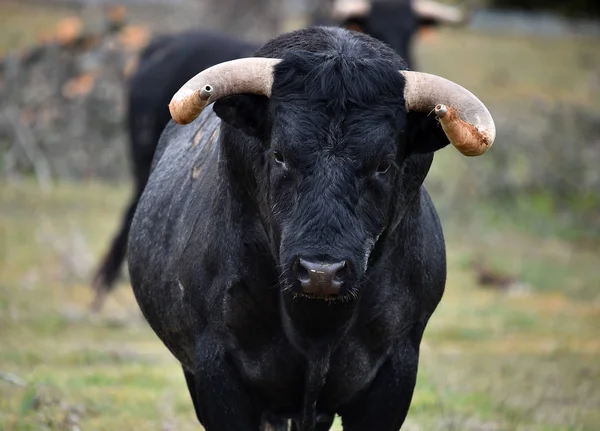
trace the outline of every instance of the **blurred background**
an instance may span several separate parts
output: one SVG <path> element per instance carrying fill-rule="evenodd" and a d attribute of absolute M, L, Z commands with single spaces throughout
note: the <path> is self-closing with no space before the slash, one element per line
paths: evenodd
<path fill-rule="evenodd" d="M 458 28 L 439 28 L 419 34 L 413 46 L 418 70 L 442 75 L 470 89 L 486 103 L 495 119 L 499 135 L 493 148 L 481 158 L 468 159 L 449 149 L 438 153 L 426 182 L 439 211 L 447 238 L 449 269 L 446 293 L 424 336 L 417 388 L 405 428 L 409 430 L 573 430 L 598 431 L 600 423 L 600 5 L 592 0 L 482 0 L 449 2 L 473 11 L 469 25 Z M 154 36 L 195 28 L 213 29 L 256 42 L 307 24 L 310 16 L 328 3 L 315 0 L 121 0 L 0 0 L 0 430 L 190 430 L 199 429 L 179 365 L 149 328 L 135 304 L 125 270 L 118 286 L 99 313 L 90 313 L 91 278 L 118 225 L 132 191 L 125 112 L 126 81 L 136 69 L 138 53 Z"/>

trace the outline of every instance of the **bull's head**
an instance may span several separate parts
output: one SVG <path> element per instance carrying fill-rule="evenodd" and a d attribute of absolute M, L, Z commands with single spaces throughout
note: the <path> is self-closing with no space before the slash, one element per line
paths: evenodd
<path fill-rule="evenodd" d="M 365 18 L 377 7 L 389 5 L 391 6 L 406 5 L 413 11 L 418 19 L 424 24 L 459 24 L 464 23 L 467 17 L 459 8 L 432 0 L 390 1 L 352 0 L 335 0 L 332 5 L 332 17 L 341 21 Z M 398 16 L 392 18 L 398 19 Z"/>
<path fill-rule="evenodd" d="M 410 63 L 412 63 L 410 46 L 415 35 L 422 31 L 429 33 L 436 27 L 444 25 L 466 25 L 470 17 L 468 13 L 457 7 L 431 0 L 334 0 L 332 4 L 331 17 L 343 27 L 368 34 L 380 40 L 384 41 Z"/>
<path fill-rule="evenodd" d="M 262 206 L 274 252 L 279 263 L 284 287 L 296 293 L 318 297 L 352 296 L 367 270 L 369 257 L 380 235 L 392 222 L 401 166 L 410 153 L 429 153 L 450 143 L 463 154 L 469 156 L 481 155 L 494 143 L 495 127 L 491 115 L 481 101 L 466 89 L 446 79 L 430 74 L 397 70 L 388 62 L 388 69 L 371 82 L 364 81 L 378 65 L 353 58 L 348 64 L 339 58 L 322 58 L 307 65 L 299 58 L 288 60 L 254 57 L 221 63 L 196 75 L 177 92 L 169 105 L 173 119 L 180 124 L 191 123 L 208 104 L 219 101 L 214 110 L 223 120 L 259 144 L 260 160 L 249 170 L 257 174 L 257 202 Z M 431 146 L 426 139 L 417 139 L 417 145 L 409 142 L 408 118 L 412 114 L 426 119 L 426 134 L 434 135 L 438 144 Z M 336 105 L 331 99 L 338 92 L 345 92 L 344 103 Z M 361 91 L 372 95 L 359 101 L 353 93 Z M 329 71 L 339 71 L 339 76 L 325 76 Z M 339 63 L 328 69 L 327 62 Z M 319 88 L 310 94 L 306 88 Z"/>

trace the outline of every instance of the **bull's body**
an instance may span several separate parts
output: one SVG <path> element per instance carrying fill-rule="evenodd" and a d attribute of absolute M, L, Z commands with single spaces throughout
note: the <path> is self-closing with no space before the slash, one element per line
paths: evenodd
<path fill-rule="evenodd" d="M 125 255 L 125 246 L 130 224 L 139 198 L 147 182 L 151 163 L 160 135 L 170 118 L 167 106 L 173 95 L 183 84 L 200 71 L 220 62 L 249 56 L 259 45 L 223 35 L 205 31 L 191 31 L 180 34 L 167 35 L 157 38 L 143 52 L 139 62 L 140 66 L 129 84 L 128 109 L 128 130 L 130 137 L 130 157 L 132 161 L 135 186 L 134 193 L 121 225 L 95 277 L 94 284 L 98 292 L 95 302 L 96 309 L 101 306 L 104 295 L 113 287 Z M 409 68 L 414 68 L 411 42 L 421 26 L 437 25 L 437 21 L 417 16 L 409 1 L 405 0 L 374 1 L 368 14 L 361 15 L 349 14 L 336 20 L 322 17 L 313 17 L 313 23 L 321 25 L 339 25 L 364 32 L 388 44 L 406 61 Z"/>
<path fill-rule="evenodd" d="M 275 240 L 277 229 L 263 211 L 276 210 L 278 203 L 265 203 L 256 141 L 217 118 L 230 111 L 208 108 L 191 125 L 181 126 L 170 123 L 162 134 L 151 174 L 134 218 L 129 244 L 129 267 L 134 293 L 151 327 L 182 365 L 198 417 L 207 430 L 256 430 L 263 414 L 304 419 L 303 431 L 313 429 L 306 421 L 315 411 L 324 421 L 317 429 L 328 430 L 334 414 L 341 414 L 345 430 L 399 430 L 408 411 L 416 379 L 420 344 L 424 329 L 443 294 L 446 275 L 446 259 L 442 229 L 434 207 L 422 183 L 433 160 L 433 151 L 448 144 L 430 117 L 414 113 L 399 130 L 398 155 L 398 168 L 393 175 L 393 197 L 381 215 L 389 221 L 379 234 L 363 238 L 351 231 L 356 215 L 347 215 L 335 191 L 321 189 L 323 204 L 312 202 L 298 218 L 315 211 L 313 219 L 323 229 L 319 234 L 286 224 L 286 248 L 314 239 L 313 247 L 351 242 L 361 249 L 365 243 L 373 246 L 355 256 L 359 289 L 337 300 L 311 299 L 284 288 L 282 277 L 287 277 L 283 240 Z M 280 58 L 292 52 L 302 57 L 304 50 L 352 64 L 372 55 L 394 64 L 389 70 L 407 68 L 401 59 L 385 46 L 343 30 L 317 29 L 283 36 L 258 52 L 259 56 Z M 315 139 L 309 156 L 317 164 L 333 156 L 325 139 Z M 332 132 L 336 120 L 329 125 L 305 124 L 319 137 Z M 336 109 L 336 117 L 357 114 L 368 128 L 368 107 L 347 113 Z M 368 155 L 371 133 L 361 128 L 366 140 L 359 141 Z M 339 106 L 363 104 L 340 96 Z M 375 64 L 370 79 L 383 79 Z M 357 137 L 356 133 L 340 139 L 340 146 Z M 281 106 L 296 98 L 282 93 Z M 307 111 L 317 116 L 322 102 Z M 321 77 L 336 83 L 336 73 Z M 409 150 L 434 143 L 431 149 Z M 330 227 L 338 222 L 346 232 Z M 353 187 L 342 180 L 338 187 Z M 321 175 L 334 175 L 326 169 Z"/>
<path fill-rule="evenodd" d="M 104 295 L 113 288 L 126 254 L 126 245 L 131 221 L 141 194 L 148 180 L 151 165 L 160 135 L 170 119 L 168 104 L 173 94 L 189 79 L 198 72 L 220 62 L 248 56 L 256 49 L 257 45 L 220 34 L 204 31 L 191 31 L 181 34 L 161 36 L 153 41 L 141 54 L 138 69 L 129 82 L 127 116 L 129 139 L 129 155 L 132 165 L 134 185 L 134 192 L 117 233 L 95 276 L 94 287 L 97 291 L 94 308 L 100 307 L 104 299 Z"/>

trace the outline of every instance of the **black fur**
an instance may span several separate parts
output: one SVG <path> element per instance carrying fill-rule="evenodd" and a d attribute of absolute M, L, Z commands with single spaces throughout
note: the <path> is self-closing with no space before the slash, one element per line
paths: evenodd
<path fill-rule="evenodd" d="M 272 98 L 240 95 L 218 101 L 187 127 L 169 123 L 161 137 L 149 182 L 143 193 L 131 227 L 128 262 L 133 289 L 141 309 L 154 331 L 182 364 L 198 418 L 207 430 L 257 430 L 262 421 L 293 417 L 295 430 L 328 430 L 335 413 L 341 415 L 345 430 L 399 430 L 407 414 L 416 380 L 420 342 L 428 320 L 442 297 L 446 274 L 445 248 L 442 230 L 434 207 L 422 184 L 432 162 L 433 151 L 449 144 L 439 126 L 425 114 L 406 114 L 403 98 L 404 81 L 398 71 L 407 67 L 392 49 L 366 35 L 335 28 L 312 28 L 279 36 L 257 51 L 256 55 L 284 59 L 276 69 Z M 310 256 L 324 260 L 344 258 L 351 264 L 352 274 L 338 299 L 330 301 L 302 295 L 292 272 L 296 256 Z"/>
<path fill-rule="evenodd" d="M 94 278 L 93 285 L 97 293 L 92 307 L 99 310 L 105 296 L 115 285 L 126 251 L 126 241 L 132 217 L 148 178 L 151 162 L 160 134 L 170 119 L 168 104 L 174 93 L 189 79 L 200 71 L 217 63 L 251 55 L 259 46 L 225 36 L 203 31 L 193 31 L 175 35 L 167 35 L 156 38 L 143 52 L 140 61 L 140 67 L 130 83 L 128 117 L 128 129 L 130 136 L 130 157 L 132 161 L 135 186 L 134 194 L 117 233 Z M 314 22 L 353 28 L 358 25 L 362 31 L 387 43 L 403 58 L 407 59 L 409 69 L 414 67 L 410 50 L 413 37 L 420 26 L 436 24 L 419 21 L 407 0 L 375 1 L 369 15 L 365 17 L 350 17 L 342 23 L 315 17 Z"/>
<path fill-rule="evenodd" d="M 200 71 L 218 63 L 237 58 L 249 56 L 258 46 L 222 35 L 204 31 L 192 31 L 174 35 L 166 35 L 158 37 L 142 52 L 139 62 L 140 66 L 129 83 L 127 120 L 130 146 L 129 150 L 134 182 L 134 193 L 117 232 L 94 277 L 93 286 L 97 293 L 92 308 L 99 309 L 102 305 L 104 296 L 113 289 L 126 253 L 126 244 L 131 221 L 140 196 L 147 182 L 152 161 L 161 132 L 171 118 L 168 107 L 171 98 L 184 83 Z"/>

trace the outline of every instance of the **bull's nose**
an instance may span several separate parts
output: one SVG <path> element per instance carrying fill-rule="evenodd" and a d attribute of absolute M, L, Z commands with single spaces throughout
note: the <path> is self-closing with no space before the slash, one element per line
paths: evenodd
<path fill-rule="evenodd" d="M 334 263 L 318 262 L 312 262 L 299 257 L 296 268 L 297 272 L 297 276 L 301 286 L 303 293 L 318 296 L 330 296 L 339 294 L 346 275 L 347 263 L 344 261 Z"/>

